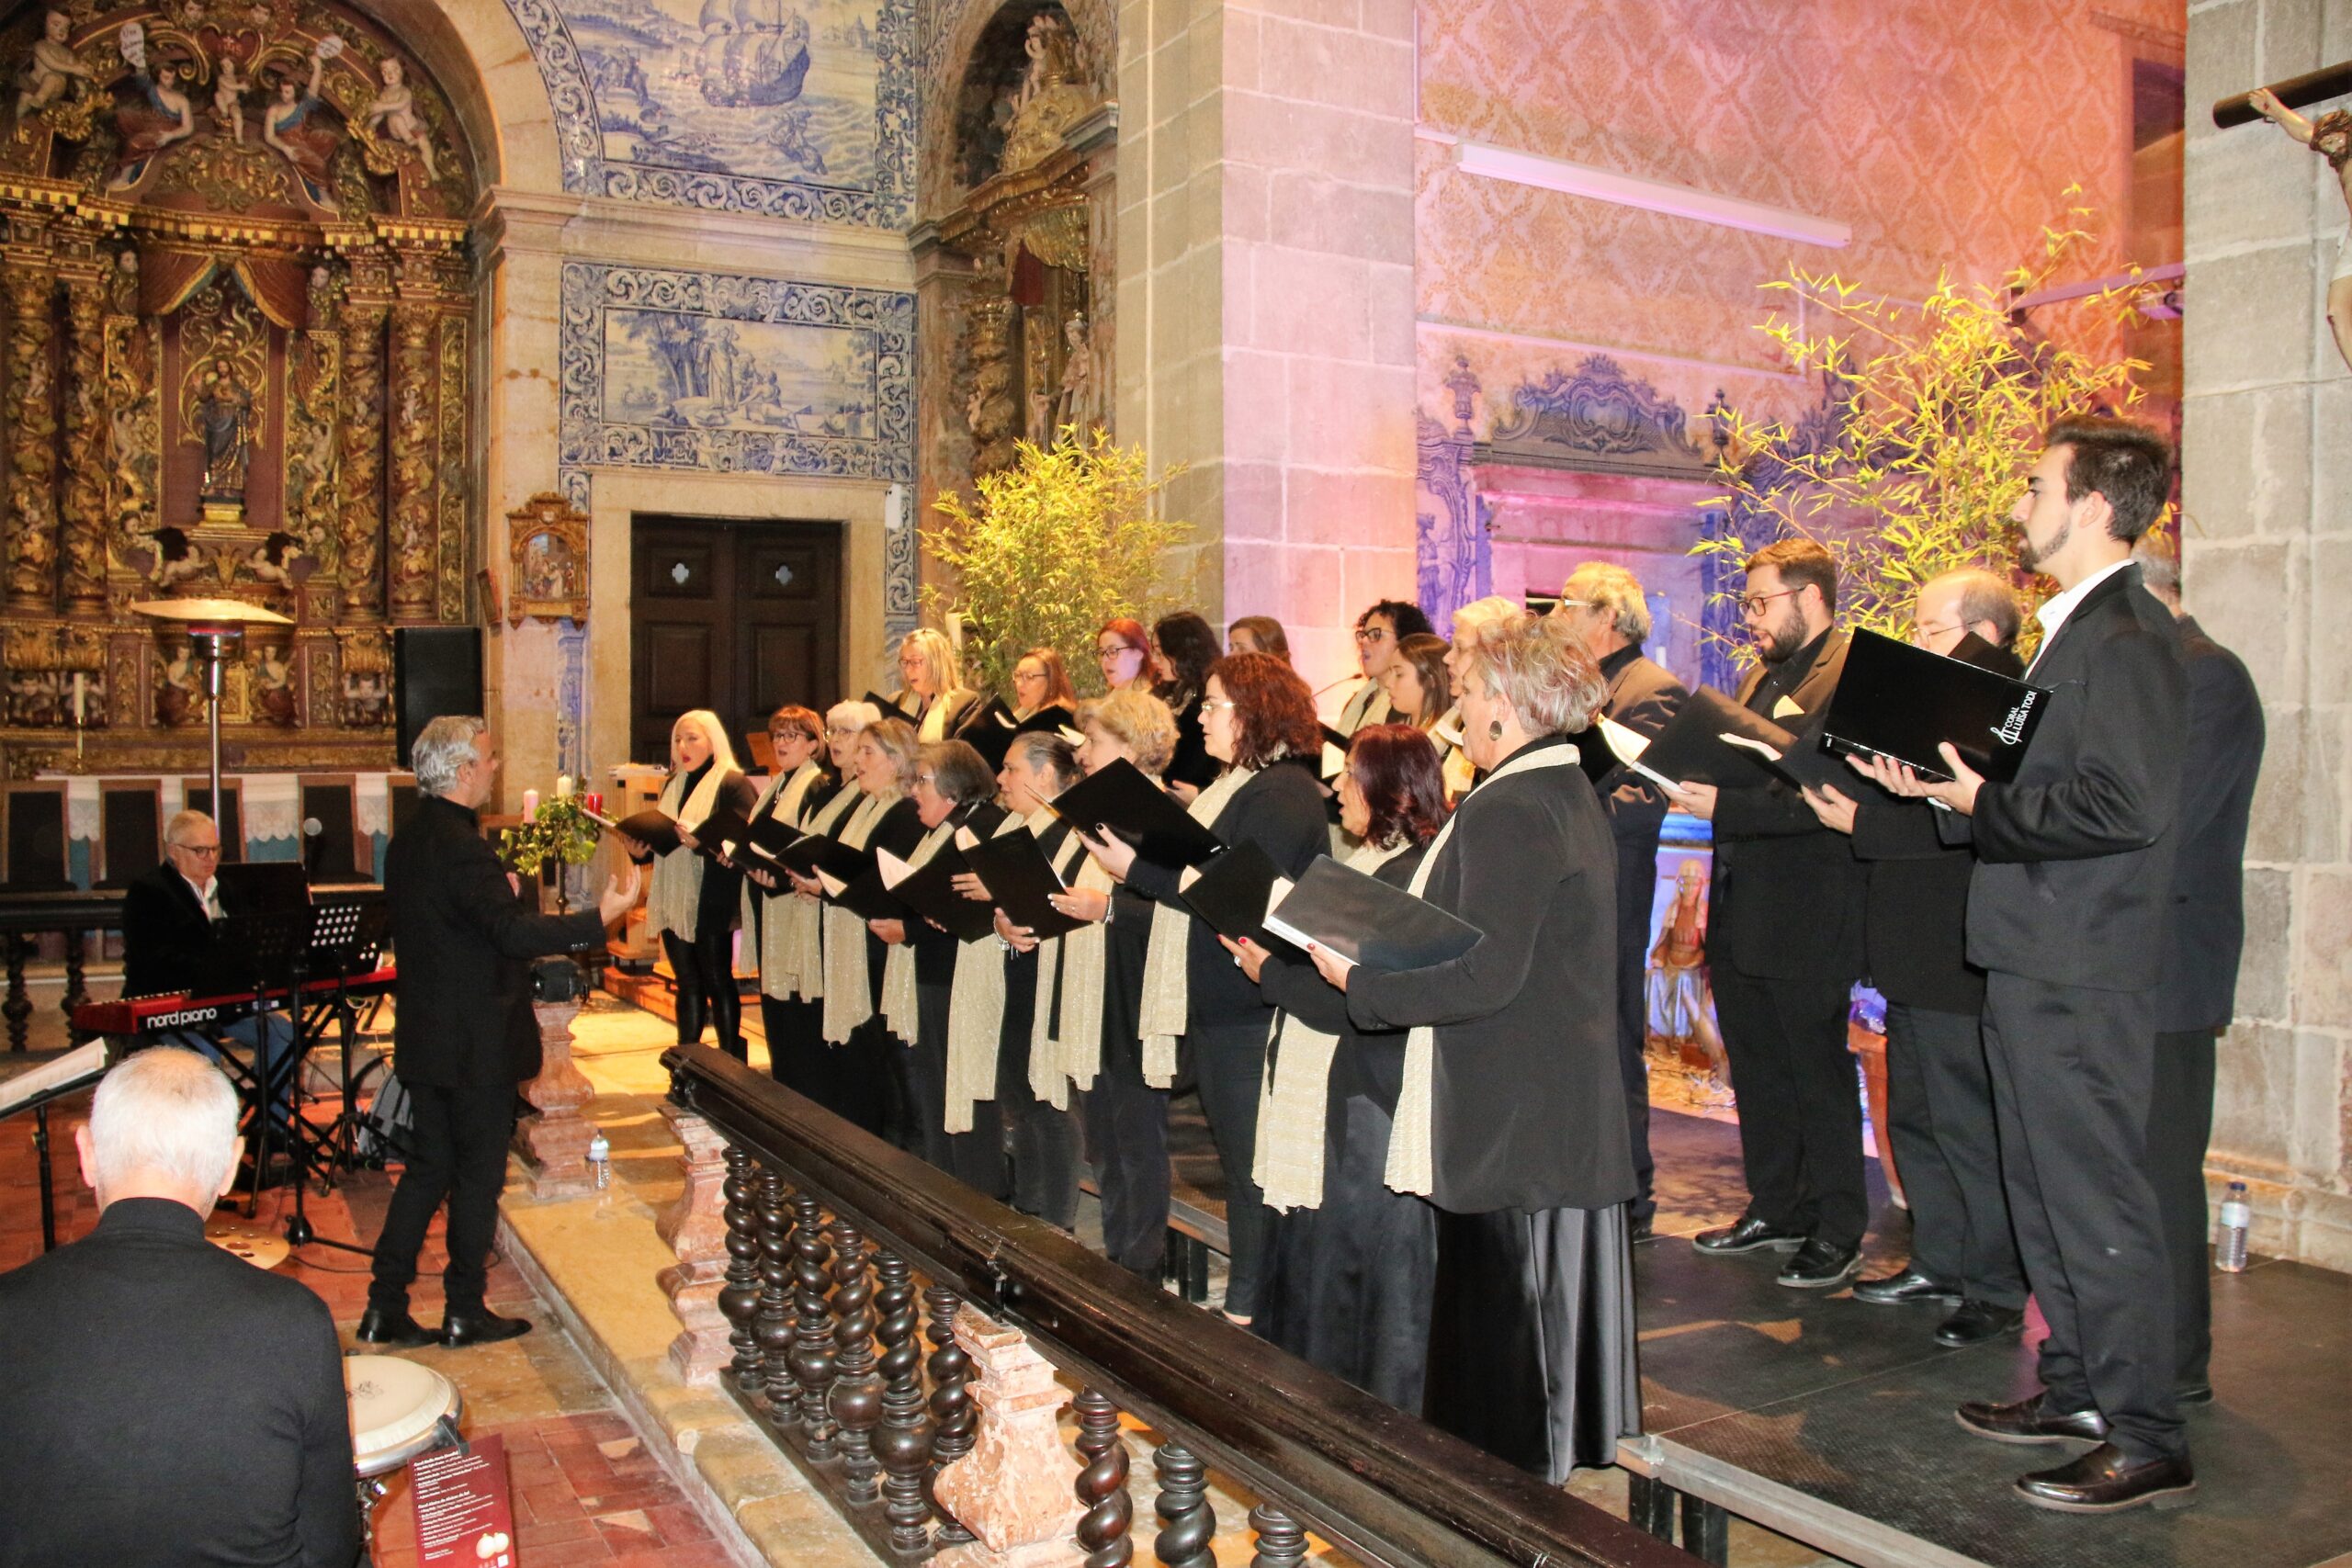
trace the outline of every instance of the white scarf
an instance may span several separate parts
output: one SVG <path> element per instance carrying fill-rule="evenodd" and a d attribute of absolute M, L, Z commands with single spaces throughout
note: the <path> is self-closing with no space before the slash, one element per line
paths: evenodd
<path fill-rule="evenodd" d="M 1384 1180 L 1391 1190 L 1429 1197 L 1434 1189 L 1434 1030 L 1429 1025 L 1414 1026 L 1408 1033 L 1403 1084 L 1396 1114 Z M 1578 754 L 1572 744 L 1523 750 L 1488 776 L 1479 787 L 1488 787 L 1503 778 L 1544 769 L 1576 765 Z M 1469 803 L 1467 799 L 1449 818 L 1420 863 L 1408 889 L 1416 897 L 1423 896 L 1430 878 Z"/>
<path fill-rule="evenodd" d="M 918 740 L 927 745 L 946 739 L 946 725 L 958 697 L 968 697 L 973 694 L 966 688 L 959 687 L 932 698 L 923 708 L 918 727 Z"/>
<path fill-rule="evenodd" d="M 760 904 L 768 895 L 746 877 L 742 892 L 741 921 L 744 931 L 759 931 L 760 991 L 766 996 L 786 1000 L 798 991 L 802 971 L 797 966 L 815 932 L 817 909 L 812 902 L 790 895 Z M 766 816 L 797 827 L 806 795 L 820 773 L 813 761 L 806 761 L 789 776 L 775 781 L 750 817 L 755 822 Z"/>
<path fill-rule="evenodd" d="M 1367 678 L 1355 691 L 1343 707 L 1340 724 L 1334 727 L 1351 736 L 1358 729 L 1371 725 L 1389 721 L 1393 709 L 1385 687 L 1378 680 Z"/>
<path fill-rule="evenodd" d="M 820 1000 L 826 991 L 822 900 L 796 892 L 788 902 L 790 929 L 797 946 L 787 950 L 787 966 L 798 981 L 798 995 L 805 1000 Z M 864 797 L 854 781 L 845 781 L 842 788 L 803 826 L 806 832 L 812 835 L 830 833 Z"/>
<path fill-rule="evenodd" d="M 1171 1089 L 1178 1065 L 1178 1040 L 1189 1026 L 1188 944 L 1191 915 L 1182 905 L 1170 903 L 1157 908 L 1147 952 L 1137 1032 L 1141 1034 L 1143 1076 L 1149 1087 Z M 1218 814 L 1260 770 L 1233 766 L 1203 791 L 1188 806 L 1188 816 L 1205 828 L 1212 827 Z"/>
<path fill-rule="evenodd" d="M 973 1105 L 995 1099 L 995 1077 L 1006 990 L 1006 953 L 1001 944 L 985 940 L 960 943 L 953 984 L 948 1026 L 944 1130 L 955 1134 L 973 1131 Z M 1009 816 L 995 829 L 998 837 L 1023 830 L 1035 834 L 1057 819 L 1042 806 L 1026 818 Z"/>
<path fill-rule="evenodd" d="M 1274 1048 L 1268 1053 L 1262 1083 L 1252 1170 L 1268 1207 L 1280 1212 L 1292 1208 L 1318 1209 L 1323 1198 L 1329 1079 L 1340 1038 L 1313 1029 L 1285 1012 L 1274 1023 Z M 1343 863 L 1368 875 L 1406 851 L 1408 843 L 1383 849 L 1366 843 L 1349 852 Z"/>
<path fill-rule="evenodd" d="M 865 919 L 829 901 L 823 908 L 823 942 L 824 1002 L 821 1033 L 827 1043 L 845 1044 L 854 1031 L 873 1017 L 873 1002 L 866 959 L 868 929 Z M 863 849 L 877 822 L 898 800 L 893 796 L 868 795 L 861 799 L 838 838 L 846 848 Z"/>
<path fill-rule="evenodd" d="M 1089 922 L 1061 936 L 1041 942 L 1031 1042 L 1030 1081 L 1033 1095 L 1059 1110 L 1069 1110 L 1068 1088 L 1074 1081 L 1080 1089 L 1091 1088 L 1099 1071 L 1106 934 L 1102 922 Z M 1054 869 L 1066 886 L 1094 888 L 1109 897 L 1115 884 L 1084 850 L 1083 841 L 1072 831 L 1054 863 Z M 1058 1037 L 1052 1030 L 1057 985 L 1061 997 L 1064 1026 Z M 1072 1021 L 1082 1010 L 1091 1021 L 1089 1032 L 1080 1033 Z M 1071 881 L 1071 866 L 1083 855 L 1076 882 Z"/>
<path fill-rule="evenodd" d="M 916 1041 L 919 1017 L 916 964 L 913 939 L 922 917 L 910 913 L 901 919 L 904 939 L 888 948 L 885 964 L 882 1000 L 883 1016 L 892 1033 L 910 1047 Z M 910 870 L 923 866 L 955 833 L 957 824 L 953 816 L 927 832 L 908 859 Z"/>
<path fill-rule="evenodd" d="M 654 932 L 672 931 L 689 942 L 695 940 L 699 897 L 704 875 L 704 856 L 683 846 L 655 859 L 647 900 L 648 925 Z M 657 802 L 657 809 L 690 833 L 710 816 L 722 786 L 736 774 L 714 761 L 689 796 L 684 788 L 687 772 L 674 770 Z"/>

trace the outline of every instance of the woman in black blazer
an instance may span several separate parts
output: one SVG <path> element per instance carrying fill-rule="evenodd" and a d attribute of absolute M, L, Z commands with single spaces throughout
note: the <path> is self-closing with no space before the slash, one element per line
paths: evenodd
<path fill-rule="evenodd" d="M 1639 1429 L 1627 1202 L 1636 1192 L 1614 1035 L 1615 855 L 1608 823 L 1565 735 L 1586 728 L 1606 689 L 1595 664 L 1565 623 L 1517 612 L 1486 626 L 1461 665 L 1460 699 L 1467 750 L 1487 776 L 1462 800 L 1408 889 L 1478 929 L 1481 938 L 1461 959 L 1400 973 L 1346 967 L 1326 951 L 1309 949 L 1324 977 L 1347 994 L 1351 1020 L 1363 1031 L 1410 1029 L 1386 1179 L 1389 1187 L 1429 1196 L 1440 1211 L 1424 1418 L 1556 1483 L 1574 1467 L 1611 1463 L 1618 1438 Z"/>
<path fill-rule="evenodd" d="M 653 866 L 647 905 L 648 923 L 659 932 L 674 976 L 677 1038 L 681 1044 L 699 1042 L 706 1016 L 714 1027 L 718 1046 L 740 1060 L 749 1060 L 740 1021 L 740 996 L 733 976 L 733 933 L 739 914 L 742 880 L 740 871 L 699 849 L 692 830 L 721 807 L 744 816 L 756 806 L 756 793 L 737 764 L 725 726 L 711 710 L 693 710 L 679 716 L 673 729 L 673 772 L 659 798 L 658 808 L 676 824 L 681 847 L 658 856 L 631 840 L 623 843 L 634 862 Z"/>
<path fill-rule="evenodd" d="M 1139 1020 L 1147 1080 L 1174 1081 L 1176 1036 L 1182 1035 L 1225 1178 L 1230 1261 L 1225 1312 L 1237 1323 L 1252 1321 L 1263 1270 L 1268 1216 L 1252 1173 L 1259 1094 L 1273 1009 L 1180 897 L 1181 868 L 1143 860 L 1125 842 L 1090 843 L 1090 851 L 1136 894 L 1159 905 L 1159 920 L 1176 924 L 1154 935 Z M 1253 653 L 1222 658 L 1209 668 L 1202 707 L 1206 750 L 1224 769 L 1189 808 L 1226 845 L 1254 841 L 1283 875 L 1295 879 L 1330 845 L 1322 794 L 1308 768 L 1272 765 L 1286 758 L 1318 756 L 1321 740 L 1310 690 L 1288 665 L 1270 654 Z"/>
<path fill-rule="evenodd" d="M 823 1077 L 817 979 L 820 956 L 816 938 L 817 907 L 799 897 L 780 872 L 764 868 L 755 854 L 737 863 L 744 874 L 743 918 L 746 943 L 757 959 L 762 1019 L 773 1078 L 807 1096 L 818 1098 Z M 825 748 L 824 719 L 808 708 L 787 705 L 775 710 L 767 723 L 774 762 L 769 784 L 751 815 L 751 821 L 768 818 L 804 831 L 838 787 L 820 761 Z"/>
<path fill-rule="evenodd" d="M 1153 649 L 1167 676 L 1156 692 L 1174 713 L 1178 728 L 1178 741 L 1165 777 L 1170 793 L 1188 803 L 1218 776 L 1222 761 L 1208 750 L 1203 728 L 1207 674 L 1221 654 L 1216 631 L 1198 614 L 1185 610 L 1164 617 L 1154 625 L 1151 636 Z"/>
<path fill-rule="evenodd" d="M 881 1107 L 881 1134 L 899 1148 L 919 1154 L 922 1141 L 906 1057 L 912 1032 L 901 1036 L 891 1029 L 885 1009 L 889 954 L 906 941 L 905 922 L 899 919 L 868 919 L 866 926 L 867 1013 L 845 1043 L 845 1070 L 864 1085 L 868 1102 Z M 867 728 L 857 743 L 856 762 L 860 785 L 881 810 L 864 838 L 863 848 L 888 852 L 903 860 L 913 854 L 926 834 L 910 795 L 920 748 L 913 725 L 902 719 L 886 718 Z"/>

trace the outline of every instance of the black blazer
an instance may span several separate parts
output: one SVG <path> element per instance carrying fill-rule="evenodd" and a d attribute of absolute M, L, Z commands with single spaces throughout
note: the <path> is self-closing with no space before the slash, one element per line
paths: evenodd
<path fill-rule="evenodd" d="M 476 812 L 439 796 L 423 795 L 387 849 L 384 878 L 396 953 L 395 1067 L 407 1083 L 455 1088 L 517 1084 L 538 1072 L 542 1051 L 533 1010 L 529 959 L 593 947 L 605 939 L 596 908 L 562 917 L 542 915 L 514 890 L 503 864 L 480 833 Z"/>
<path fill-rule="evenodd" d="M 1966 904 L 1975 857 L 1965 848 L 1944 844 L 1935 818 L 1943 814 L 1925 802 L 1894 798 L 1857 778 L 1844 790 L 1858 805 L 1850 849 L 1865 868 L 1864 931 L 1870 981 L 1891 1002 L 1946 1012 L 1973 1014 L 1982 1010 L 1984 974 L 1967 962 L 1965 952 Z M 1973 661 L 2014 679 L 2022 675 L 2022 664 L 2008 649 L 1994 649 Z"/>
<path fill-rule="evenodd" d="M 1227 846 L 1254 840 L 1284 877 L 1298 878 L 1318 855 L 1329 852 L 1330 837 L 1320 788 L 1306 769 L 1277 764 L 1263 768 L 1238 791 L 1211 825 L 1211 830 Z M 1210 925 L 1191 916 L 1179 893 L 1180 871 L 1136 858 L 1127 874 L 1126 885 L 1137 894 L 1170 908 L 1168 916 L 1187 920 L 1188 1021 L 1195 1026 L 1224 1027 L 1271 1021 L 1271 1005 L 1226 953 Z"/>
<path fill-rule="evenodd" d="M 1574 765 L 1486 781 L 1464 796 L 1423 890 L 1425 898 L 1478 928 L 1483 939 L 1461 959 L 1415 971 L 1351 973 L 1349 1015 L 1366 1031 L 1435 1026 L 1434 1202 L 1450 1212 L 1607 1207 L 1635 1195 L 1615 1023 L 1616 853 L 1590 782 Z"/>
<path fill-rule="evenodd" d="M 233 956 L 223 952 L 196 891 L 167 860 L 131 881 L 126 887 L 123 919 L 124 971 L 121 996 L 131 997 L 182 992 L 197 995 L 216 995 L 250 988 L 254 976 L 234 972 Z"/>
<path fill-rule="evenodd" d="M 2165 966 L 2156 998 L 2158 1030 L 2183 1032 L 2227 1027 L 2234 1012 L 2234 992 L 2245 933 L 2243 864 L 2250 812 L 2267 735 L 2259 696 L 2243 661 L 2206 635 L 2192 617 L 2177 619 L 2188 689 L 2188 745 L 2184 752 L 2179 821 Z"/>
<path fill-rule="evenodd" d="M 910 942 L 915 952 L 918 985 L 937 987 L 950 987 L 954 979 L 959 949 L 964 945 L 956 937 L 937 928 L 919 916 L 910 915 L 906 922 Z M 1003 807 L 986 798 L 958 807 L 953 818 L 960 827 L 968 827 L 983 840 L 993 834 L 1007 815 Z"/>
<path fill-rule="evenodd" d="M 1865 966 L 1862 931 L 1862 874 L 1844 836 L 1823 826 L 1798 793 L 1777 779 L 1763 787 L 1721 790 L 1713 824 L 1713 861 L 1708 934 L 1710 961 L 1759 979 L 1858 980 Z M 1760 665 L 1743 681 L 1737 699 L 1767 715 L 1783 694 L 1807 716 L 1821 711 L 1836 689 L 1849 645 L 1848 634 L 1832 629 L 1776 671 Z M 1770 700 L 1757 698 L 1760 682 L 1772 680 Z"/>
<path fill-rule="evenodd" d="M 2052 983 L 2102 990 L 2140 991 L 2156 986 L 2164 964 L 2180 809 L 2182 761 L 2188 731 L 2188 682 L 2172 615 L 2141 586 L 2137 566 L 2128 566 L 2099 582 L 2066 618 L 2029 672 L 2031 683 L 2050 690 L 2049 705 L 2011 784 L 1984 783 L 1969 818 L 1943 813 L 1938 826 L 1948 840 L 1973 840 L 1979 863 L 1971 881 L 1967 956 L 1982 968 Z"/>
<path fill-rule="evenodd" d="M 1283 948 L 1271 951 L 1261 970 L 1260 987 L 1271 1003 L 1308 1028 L 1339 1038 L 1327 1088 L 1328 1145 L 1336 1151 L 1347 1124 L 1343 1102 L 1351 1096 L 1362 1095 L 1393 1114 L 1400 1097 L 1408 1030 L 1361 1030 L 1349 1014 L 1347 995 L 1326 982 L 1308 958 Z M 1412 846 L 1382 864 L 1373 874 L 1378 881 L 1407 890 L 1429 848 L 1425 843 Z"/>
<path fill-rule="evenodd" d="M 109 1204 L 85 1238 L 0 1276 L 0 1344 L 9 1348 L 0 1401 L 0 1566 L 29 1568 L 74 1564 L 229 1564 L 350 1568 L 361 1546 L 347 1405 L 335 1328 L 324 1302 L 299 1282 L 257 1269 L 208 1243 L 195 1211 L 165 1198 L 125 1198 Z"/>
<path fill-rule="evenodd" d="M 1644 656 L 1638 647 L 1627 647 L 1603 660 L 1600 668 L 1609 685 L 1601 714 L 1645 737 L 1657 736 L 1689 699 L 1688 689 L 1668 671 Z M 1619 843 L 1655 852 L 1668 804 L 1662 792 L 1629 769 L 1618 768 L 1604 780 L 1612 786 L 1599 798 Z M 1598 734 L 1577 739 L 1579 745 L 1601 745 Z"/>

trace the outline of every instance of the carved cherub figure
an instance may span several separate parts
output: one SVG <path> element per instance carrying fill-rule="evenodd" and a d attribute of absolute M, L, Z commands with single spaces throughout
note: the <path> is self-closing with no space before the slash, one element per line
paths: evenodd
<path fill-rule="evenodd" d="M 252 85 L 251 79 L 241 76 L 234 56 L 223 55 L 216 74 L 212 102 L 215 126 L 226 128 L 232 140 L 242 141 L 245 136 L 242 99 Z"/>
<path fill-rule="evenodd" d="M 415 106 L 414 96 L 404 81 L 404 67 L 397 58 L 386 58 L 379 66 L 380 90 L 361 116 L 363 123 L 372 127 L 379 121 L 391 140 L 414 151 L 420 158 L 428 183 L 436 179 L 430 137 Z"/>
<path fill-rule="evenodd" d="M 2352 225 L 2352 113 L 2340 109 L 2322 114 L 2315 122 L 2289 108 L 2267 86 L 2248 94 L 2249 106 L 2296 141 L 2326 158 L 2336 177 L 2347 207 L 2347 223 Z M 2341 356 L 2352 367 L 2352 226 L 2338 243 L 2337 255 L 2326 293 L 2326 316 Z"/>
<path fill-rule="evenodd" d="M 74 77 L 96 86 L 95 73 L 76 56 L 69 42 L 72 24 L 68 14 L 52 9 L 45 14 L 42 36 L 34 42 L 20 81 L 20 90 L 16 107 L 16 119 L 20 127 L 28 115 L 48 107 L 65 93 Z"/>

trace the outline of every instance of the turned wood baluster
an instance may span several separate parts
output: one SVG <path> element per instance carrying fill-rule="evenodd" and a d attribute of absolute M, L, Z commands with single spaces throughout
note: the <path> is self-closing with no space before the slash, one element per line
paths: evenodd
<path fill-rule="evenodd" d="M 1257 1548 L 1250 1568 L 1296 1568 L 1306 1560 L 1306 1529 L 1272 1502 L 1262 1502 L 1251 1510 L 1248 1518 L 1257 1536 Z"/>
<path fill-rule="evenodd" d="M 926 1334 L 933 1348 L 926 1365 L 933 1386 L 929 1404 L 933 1423 L 932 1458 L 924 1482 L 925 1495 L 939 1522 L 933 1542 L 939 1549 L 971 1542 L 975 1537 L 938 1501 L 934 1486 L 941 1470 L 971 1450 L 977 1438 L 977 1413 L 967 1386 L 971 1378 L 971 1358 L 954 1338 L 955 1319 L 963 1303 L 953 1288 L 933 1284 L 923 1292 L 931 1314 Z"/>
<path fill-rule="evenodd" d="M 9 932 L 5 937 L 6 969 L 6 994 L 5 1005 L 0 1005 L 0 1016 L 5 1016 L 11 1050 L 20 1052 L 28 1048 L 28 1021 L 34 1010 L 26 985 L 26 960 L 32 939 L 20 933 Z"/>
<path fill-rule="evenodd" d="M 883 1348 L 876 1365 L 884 1385 L 880 1423 L 875 1440 L 876 1456 L 885 1475 L 882 1491 L 893 1549 L 902 1553 L 920 1551 L 928 1543 L 925 1483 L 933 1439 L 922 1383 L 922 1355 L 916 1292 L 908 1261 L 887 1250 L 876 1258 L 878 1288 L 875 1305 L 881 1317 L 876 1334 Z"/>
<path fill-rule="evenodd" d="M 784 1426 L 797 1421 L 798 1388 L 788 1361 L 795 1336 L 791 1287 L 793 1274 L 794 1224 L 780 1174 L 765 1170 L 760 1180 L 759 1222 L 761 1294 L 752 1330 L 763 1360 L 765 1400 L 767 1413 Z"/>
<path fill-rule="evenodd" d="M 1079 1394 L 1075 1403 L 1080 1429 L 1075 1445 L 1088 1462 L 1074 1483 L 1077 1499 L 1087 1511 L 1077 1524 L 1078 1543 L 1088 1552 L 1083 1568 L 1124 1568 L 1133 1558 L 1133 1544 L 1129 1535 L 1133 1508 L 1126 1486 L 1129 1461 L 1120 1432 L 1118 1408 L 1106 1395 L 1089 1388 Z"/>
<path fill-rule="evenodd" d="M 846 1498 L 853 1505 L 872 1504 L 878 1496 L 878 1466 L 873 1451 L 872 1434 L 881 1416 L 882 1382 L 876 1371 L 874 1335 L 876 1326 L 867 1249 L 862 1235 L 847 1222 L 835 1219 L 832 1311 L 835 1316 L 836 1379 L 828 1395 L 830 1411 L 839 1427 Z"/>
<path fill-rule="evenodd" d="M 1154 1553 L 1164 1568 L 1216 1568 L 1211 1546 L 1216 1530 L 1214 1510 L 1205 1495 L 1206 1467 L 1201 1459 L 1176 1442 L 1164 1442 L 1153 1458 L 1161 1490 L 1155 1503 L 1155 1511 L 1164 1526 L 1154 1540 Z"/>
<path fill-rule="evenodd" d="M 795 1247 L 796 1306 L 798 1317 L 791 1357 L 793 1372 L 800 1391 L 800 1421 L 807 1438 L 807 1455 L 811 1461 L 825 1461 L 834 1459 L 837 1428 L 828 1410 L 828 1392 L 836 1376 L 832 1325 L 826 1293 L 831 1278 L 828 1264 L 830 1250 L 818 1199 L 802 1193 L 791 1201 L 797 1221 Z"/>
<path fill-rule="evenodd" d="M 725 1156 L 728 1172 L 723 1187 L 729 1263 L 717 1304 L 732 1327 L 729 1339 L 734 1353 L 728 1371 L 738 1388 L 751 1393 L 761 1387 L 761 1348 L 751 1328 L 759 1299 L 757 1180 L 750 1154 L 730 1145 Z"/>
<path fill-rule="evenodd" d="M 71 1031 L 71 1021 L 75 1010 L 91 999 L 85 982 L 85 933 L 77 928 L 65 931 L 63 949 L 66 982 L 65 994 L 60 1005 L 69 1023 L 69 1039 L 78 1039 Z"/>

